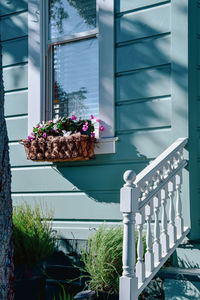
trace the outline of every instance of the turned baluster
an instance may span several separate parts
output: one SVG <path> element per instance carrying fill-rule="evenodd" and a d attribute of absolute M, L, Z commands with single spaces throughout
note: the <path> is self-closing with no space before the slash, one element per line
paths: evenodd
<path fill-rule="evenodd" d="M 146 247 L 145 260 L 146 276 L 148 276 L 148 274 L 152 272 L 154 265 L 154 260 L 152 248 L 152 241 L 151 224 L 151 217 L 153 213 L 152 205 L 152 201 L 147 205 L 145 207 L 145 211 L 147 228 L 146 239 Z"/>
<path fill-rule="evenodd" d="M 173 177 L 173 179 L 168 183 L 168 187 L 169 205 L 169 219 L 168 232 L 169 236 L 170 246 L 174 245 L 176 241 L 176 235 L 175 218 L 175 213 L 173 200 L 174 196 L 175 186 L 175 177 Z"/>
<path fill-rule="evenodd" d="M 160 240 L 161 242 L 162 256 L 166 255 L 168 253 L 169 247 L 169 236 L 167 230 L 167 223 L 166 206 L 166 188 L 161 190 L 161 203 L 162 211 L 161 224 L 162 228 L 161 232 L 161 236 Z"/>
<path fill-rule="evenodd" d="M 159 213 L 161 201 L 161 193 L 160 193 L 155 197 L 154 198 L 154 214 L 155 218 L 154 231 L 154 242 L 153 246 L 154 260 L 155 265 L 159 263 L 161 258 L 161 251 L 160 236 L 160 232 L 159 217 Z"/>
<path fill-rule="evenodd" d="M 137 256 L 136 271 L 136 275 L 138 279 L 138 283 L 143 283 L 143 282 L 145 278 L 145 270 L 144 257 L 143 238 L 142 234 L 143 230 L 143 225 L 145 221 L 143 212 L 141 212 L 136 214 L 136 221 L 138 233 L 137 251 Z"/>
<path fill-rule="evenodd" d="M 177 231 L 177 237 L 181 237 L 183 232 L 183 226 L 182 209 L 181 192 L 182 176 L 182 172 L 180 172 L 180 173 L 176 175 L 176 214 L 175 223 Z"/>

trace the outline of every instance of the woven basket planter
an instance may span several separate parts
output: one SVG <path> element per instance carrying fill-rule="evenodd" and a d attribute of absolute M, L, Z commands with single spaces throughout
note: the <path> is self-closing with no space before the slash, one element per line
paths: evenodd
<path fill-rule="evenodd" d="M 88 160 L 94 156 L 95 138 L 85 135 L 81 135 L 80 133 L 76 133 L 71 135 L 67 137 L 61 136 L 49 136 L 45 139 L 41 137 L 42 138 L 36 138 L 31 141 L 27 139 L 22 140 L 21 142 L 24 146 L 28 159 L 35 161 L 47 161 L 51 162 L 74 161 L 78 161 Z"/>

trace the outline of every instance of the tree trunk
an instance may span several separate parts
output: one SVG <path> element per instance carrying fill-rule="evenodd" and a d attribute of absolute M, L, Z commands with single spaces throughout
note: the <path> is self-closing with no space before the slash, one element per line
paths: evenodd
<path fill-rule="evenodd" d="M 9 157 L 8 140 L 6 124 L 4 116 L 4 91 L 2 69 L 2 65 L 1 44 L 0 47 L 0 300 L 14 300 L 13 283 L 14 278 L 13 273 L 14 268 L 13 261 L 13 256 L 12 233 L 12 211 L 11 188 L 11 175 Z"/>

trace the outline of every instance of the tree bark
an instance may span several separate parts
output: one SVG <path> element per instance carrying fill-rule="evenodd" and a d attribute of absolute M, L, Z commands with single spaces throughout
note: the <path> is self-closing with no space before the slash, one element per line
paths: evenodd
<path fill-rule="evenodd" d="M 12 211 L 11 188 L 11 174 L 9 156 L 8 140 L 6 124 L 4 114 L 4 90 L 2 68 L 2 63 L 1 44 L 0 47 L 0 300 L 13 300 L 14 298 L 13 286 L 14 278 L 13 250 L 12 237 Z"/>

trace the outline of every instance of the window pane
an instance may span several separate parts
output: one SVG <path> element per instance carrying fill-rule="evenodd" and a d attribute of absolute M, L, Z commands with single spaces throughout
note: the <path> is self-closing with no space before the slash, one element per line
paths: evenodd
<path fill-rule="evenodd" d="M 93 38 L 77 42 L 63 44 L 54 46 L 54 87 L 53 110 L 53 118 L 67 116 L 74 114 L 82 118 L 90 118 L 91 114 L 98 116 L 99 110 L 99 106 L 98 102 L 99 96 L 98 89 L 99 91 L 98 82 L 98 38 Z"/>
<path fill-rule="evenodd" d="M 96 0 L 50 0 L 50 7 L 49 12 L 50 10 L 49 27 L 49 39 L 60 37 L 64 35 L 70 35 L 94 29 L 96 26 Z"/>

